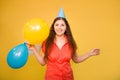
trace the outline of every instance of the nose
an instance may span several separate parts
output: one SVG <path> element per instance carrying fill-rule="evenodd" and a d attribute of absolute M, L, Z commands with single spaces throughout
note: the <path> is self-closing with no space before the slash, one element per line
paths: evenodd
<path fill-rule="evenodd" d="M 58 25 L 58 28 L 61 28 L 61 25 Z"/>

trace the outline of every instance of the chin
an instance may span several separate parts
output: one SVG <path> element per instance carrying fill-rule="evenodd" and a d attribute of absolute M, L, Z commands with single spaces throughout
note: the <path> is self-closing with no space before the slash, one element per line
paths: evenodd
<path fill-rule="evenodd" d="M 63 36 L 65 34 L 55 34 L 58 36 Z"/>

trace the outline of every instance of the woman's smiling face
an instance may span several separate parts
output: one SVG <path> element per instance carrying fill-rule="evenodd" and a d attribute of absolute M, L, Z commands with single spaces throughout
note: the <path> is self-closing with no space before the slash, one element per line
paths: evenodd
<path fill-rule="evenodd" d="M 57 20 L 54 25 L 54 30 L 56 34 L 56 35 L 60 36 L 64 35 L 64 34 L 66 30 L 66 26 L 65 22 L 61 19 L 59 20 Z"/>

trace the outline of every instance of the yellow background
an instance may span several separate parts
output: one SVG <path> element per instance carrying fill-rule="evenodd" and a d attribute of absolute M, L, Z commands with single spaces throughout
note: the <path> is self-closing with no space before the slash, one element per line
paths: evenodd
<path fill-rule="evenodd" d="M 8 66 L 6 60 L 9 50 L 10 50 L 15 46 L 24 42 L 23 33 L 22 31 L 23 27 L 27 21 L 33 18 L 40 18 L 45 20 L 49 25 L 50 26 L 52 22 L 57 15 L 60 8 L 61 7 L 63 7 L 66 16 L 71 27 L 72 32 L 78 46 L 78 55 L 82 55 L 89 51 L 93 48 L 100 48 L 101 50 L 100 54 L 101 55 L 92 57 L 82 63 L 76 64 L 71 61 L 72 66 L 75 79 L 76 80 L 120 80 L 120 1 L 118 0 L 0 0 L 0 80 L 44 80 L 44 78 L 46 67 L 41 66 L 37 61 L 34 55 L 29 55 L 28 61 L 27 61 L 26 65 L 19 69 L 13 69 Z"/>

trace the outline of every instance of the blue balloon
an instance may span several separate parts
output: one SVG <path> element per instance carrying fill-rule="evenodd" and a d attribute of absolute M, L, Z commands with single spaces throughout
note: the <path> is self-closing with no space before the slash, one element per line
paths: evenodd
<path fill-rule="evenodd" d="M 28 49 L 25 43 L 24 44 L 20 44 L 9 51 L 7 58 L 7 62 L 10 67 L 16 69 L 20 68 L 25 65 L 28 59 Z"/>

